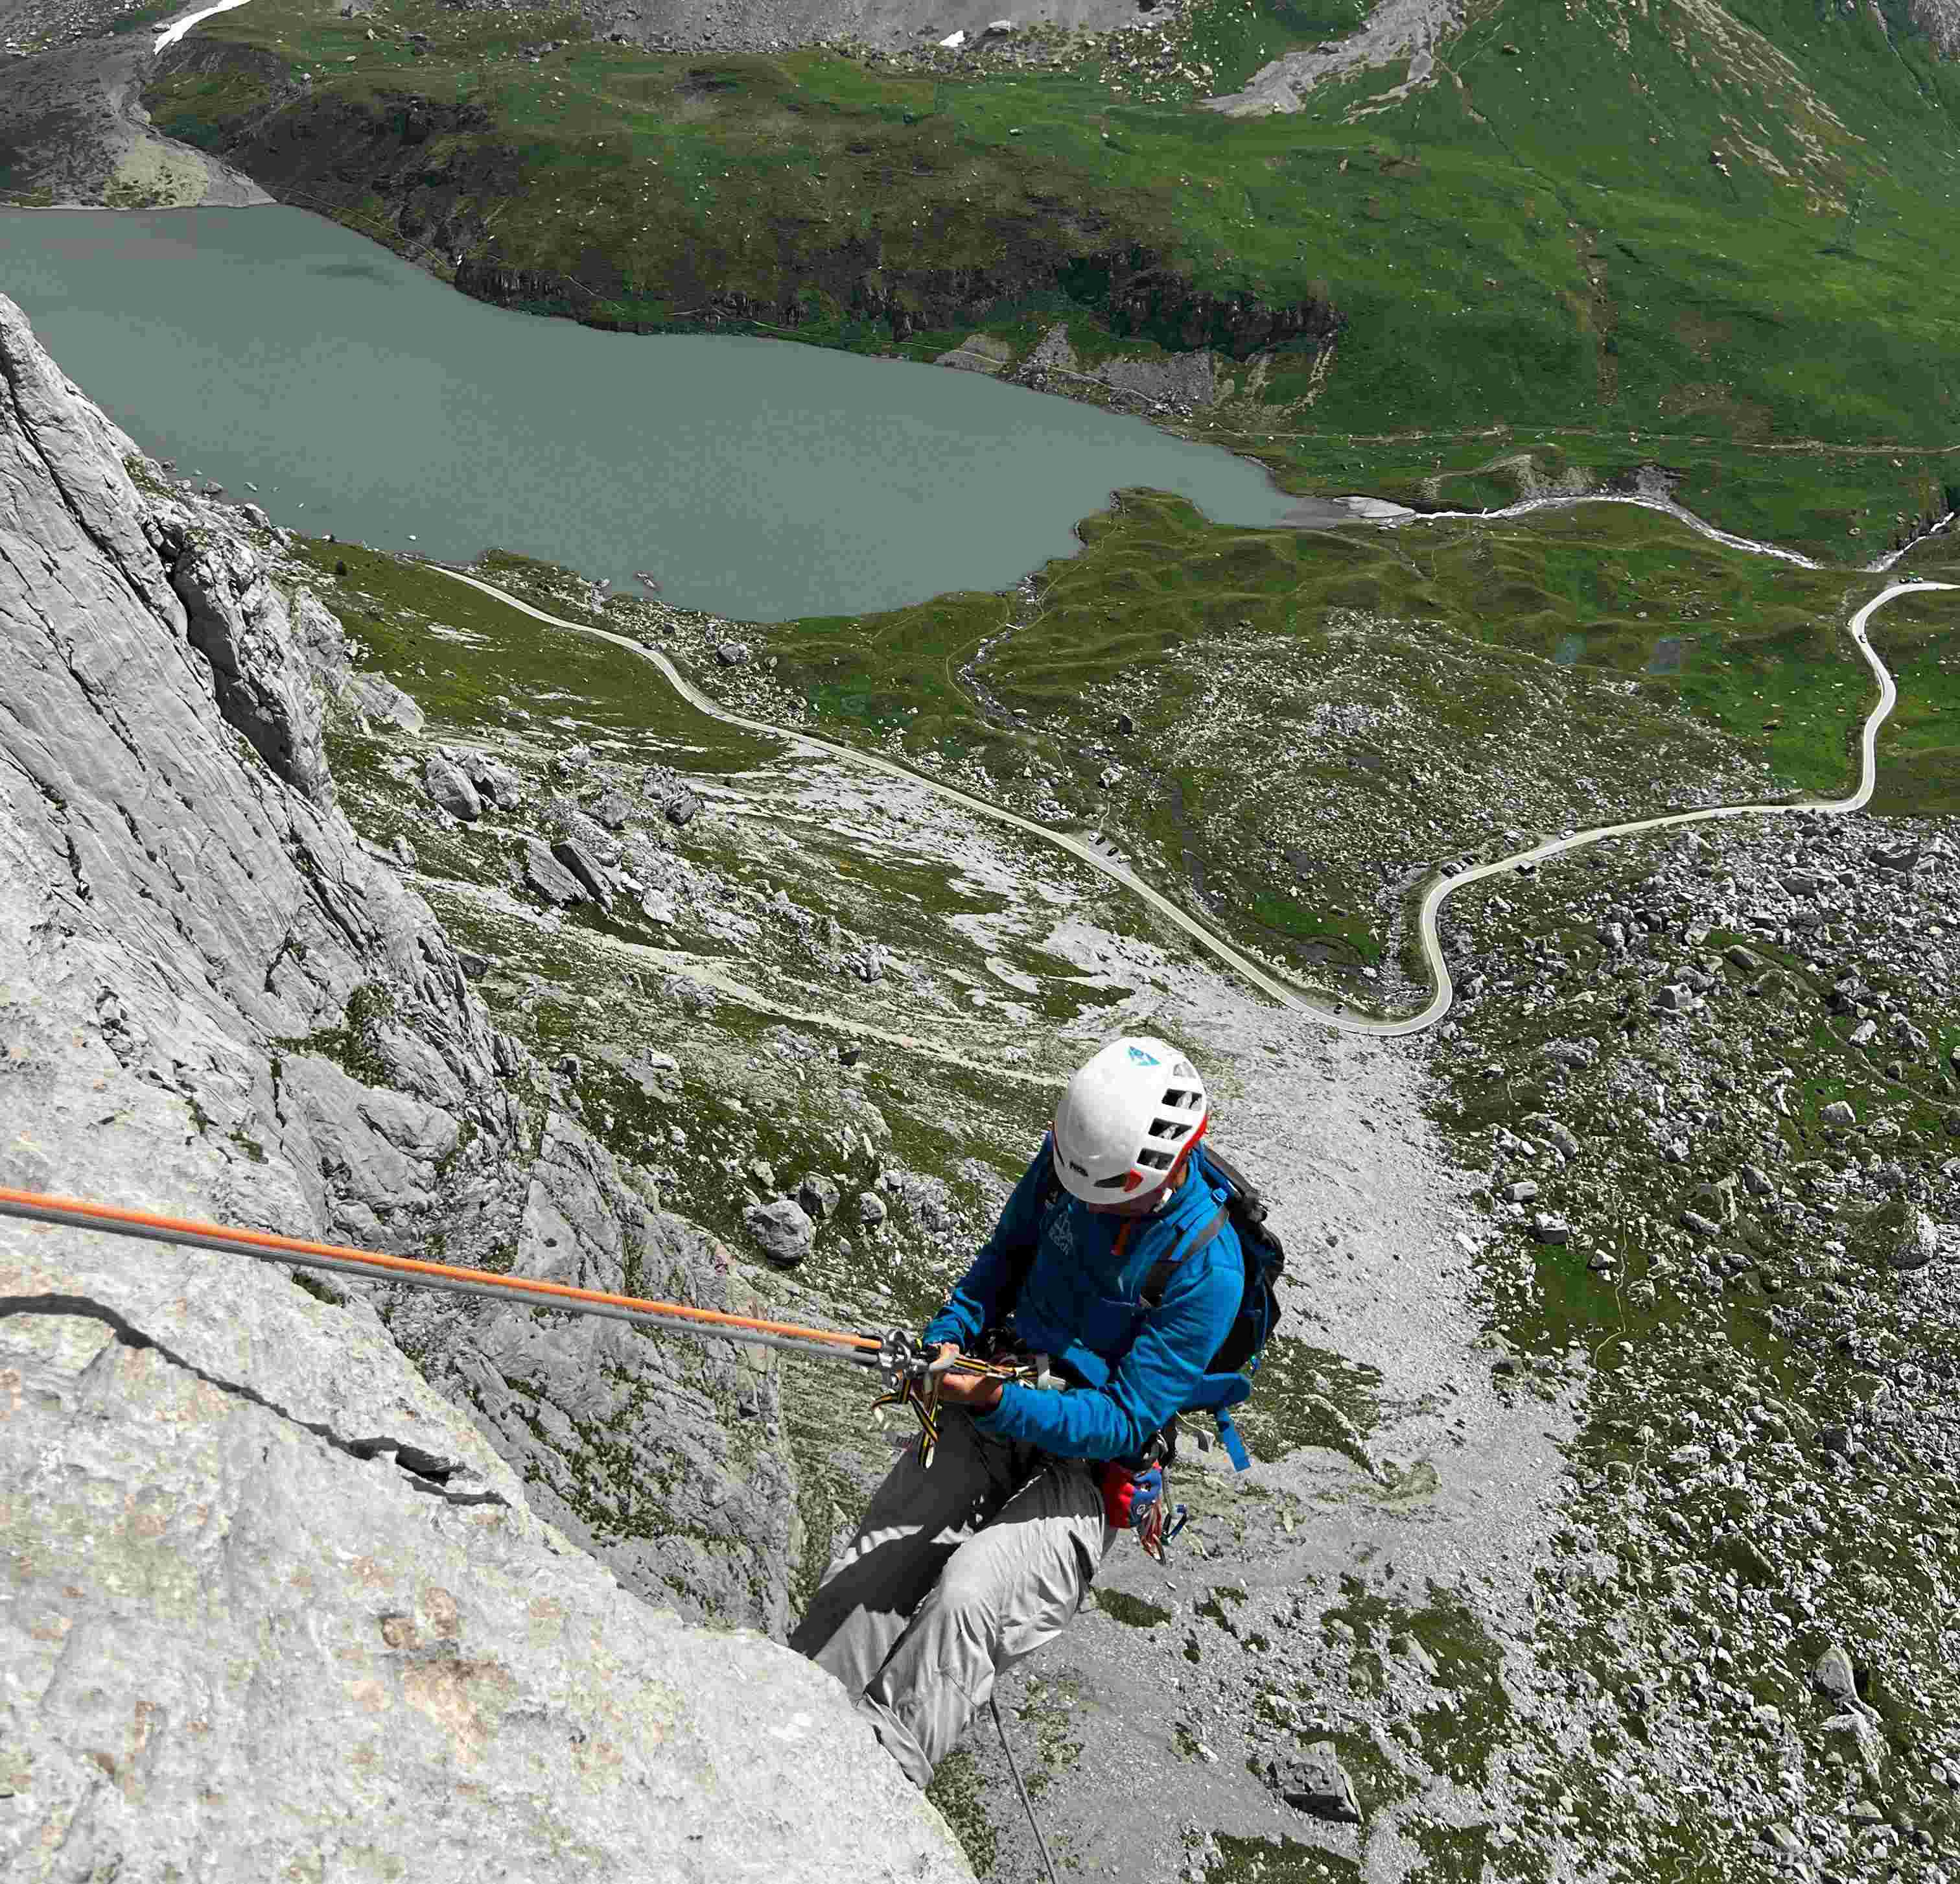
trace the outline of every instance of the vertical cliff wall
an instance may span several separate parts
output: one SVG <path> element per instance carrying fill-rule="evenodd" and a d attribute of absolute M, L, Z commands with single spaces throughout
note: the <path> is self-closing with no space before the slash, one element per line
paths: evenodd
<path fill-rule="evenodd" d="M 965 1874 L 945 1831 L 816 1672 L 757 1634 L 701 1631 L 628 1592 L 763 1624 L 780 1621 L 789 1497 L 772 1379 L 622 1328 L 386 1298 L 321 1300 L 275 1267 L 7 1223 L 0 1230 L 0 1869 L 27 1877 L 276 1876 L 298 1864 L 335 1875 L 509 1876 Z M 132 449 L 39 349 L 17 308 L 0 300 L 0 1181 L 406 1249 L 438 1235 L 450 1254 L 612 1287 L 642 1275 L 708 1302 L 730 1299 L 714 1249 L 549 1101 L 549 1082 L 489 1022 L 431 912 L 358 841 L 335 807 L 320 728 L 346 660 L 332 617 L 275 579 L 272 538 L 147 486 Z"/>

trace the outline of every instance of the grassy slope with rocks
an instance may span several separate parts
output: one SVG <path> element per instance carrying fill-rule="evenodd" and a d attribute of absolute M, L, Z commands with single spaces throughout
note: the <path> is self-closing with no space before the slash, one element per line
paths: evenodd
<path fill-rule="evenodd" d="M 1029 35 L 959 54 L 657 54 L 593 38 L 575 14 L 456 12 L 424 0 L 390 0 L 349 21 L 299 0 L 254 0 L 174 48 L 148 96 L 160 125 L 494 298 L 578 317 L 657 327 L 746 322 L 832 344 L 929 355 L 978 330 L 1002 340 L 1014 371 L 1055 322 L 1067 322 L 1085 366 L 1099 352 L 1214 344 L 1261 367 L 1193 428 L 1266 457 L 1297 488 L 1374 488 L 1430 503 L 1508 493 L 1519 474 L 1606 477 L 1657 456 L 1682 475 L 1687 499 L 1723 524 L 1841 556 L 1883 546 L 1901 521 L 1949 508 L 1956 400 L 1946 281 L 1957 252 L 1949 123 L 1960 78 L 1905 17 L 1796 5 L 1480 8 L 1441 49 L 1435 81 L 1391 97 L 1395 72 L 1363 71 L 1316 87 L 1299 114 L 1231 120 L 1198 104 L 1325 23 L 1214 0 L 1146 30 L 1061 42 Z"/>
<path fill-rule="evenodd" d="M 1124 934 L 1134 913 L 1096 880 L 906 790 L 768 750 L 673 705 L 625 653 L 549 634 L 430 572 L 349 546 L 291 540 L 284 575 L 328 597 L 355 641 L 355 657 L 412 692 L 427 719 L 417 731 L 343 712 L 331 737 L 345 809 L 368 843 L 394 857 L 441 915 L 494 1015 L 552 1069 L 554 1095 L 674 1207 L 721 1233 L 730 1267 L 775 1313 L 848 1326 L 915 1325 L 937 1301 L 1002 1200 L 1080 1045 L 1125 1022 L 1195 1037 L 1188 996 L 1204 978 L 1185 955 Z M 1243 1487 L 1194 1461 L 1179 1490 L 1196 1516 L 1185 1560 L 1208 1568 L 1187 1598 L 1119 1564 L 1078 1654 L 1007 1689 L 1016 1733 L 1050 1817 L 1085 1845 L 1116 1797 L 1103 1769 L 1118 1758 L 1172 1803 L 1139 1854 L 1140 1875 L 1169 1877 L 1184 1852 L 1229 1851 L 1274 1811 L 1262 1768 L 1218 1800 L 1204 1754 L 1230 1729 L 1250 1635 L 1268 1643 L 1284 1612 L 1314 1646 L 1301 1564 L 1316 1513 L 1395 1527 L 1436 1492 L 1433 1469 L 1382 1455 L 1383 1369 L 1317 1341 L 1314 1305 L 1300 1304 L 1245 1428 L 1278 1477 Z M 793 1602 L 800 1602 L 887 1455 L 856 1376 L 796 1367 L 784 1404 L 799 1474 Z M 976 1739 L 934 1787 L 978 1861 L 1006 1867 L 1029 1858 L 998 1754 Z M 1306 1647 L 1268 1669 L 1275 1703 L 1254 1729 L 1263 1757 L 1280 1758 L 1314 1729 Z M 1259 1152 L 1258 1063 L 1268 1028 L 1238 1052 L 1211 1038 L 1211 1079 L 1242 1149 Z M 529 840 L 576 845 L 612 898 L 555 907 L 523 875 Z M 767 1261 L 752 1231 L 756 1204 L 815 1199 L 810 1251 L 791 1268 Z M 1492 1624 L 1417 1584 L 1404 1592 L 1409 1615 L 1478 1662 Z M 568 614 L 591 595 L 562 572 L 500 556 L 491 572 Z M 444 756 L 482 786 L 480 814 L 458 818 L 429 802 L 428 763 Z M 584 1497 L 600 1530 L 620 1518 L 607 1474 L 621 1462 L 594 1446 Z M 1449 1737 L 1398 1755 L 1433 1783 L 1454 1787 L 1462 1745 Z M 1129 1691 L 1177 1678 L 1189 1693 L 1158 1747 L 1160 1707 Z M 1292 1838 L 1330 1878 L 1352 1875 L 1352 1859 Z M 1367 1729 L 1342 1726 L 1348 1758 L 1367 1760 Z M 1383 1810 L 1411 1789 L 1408 1775 L 1367 1796 Z M 1268 1621 L 1248 1626 L 1231 1605 L 1251 1601 Z M 1335 1576 L 1319 1607 L 1350 1605 Z"/>
<path fill-rule="evenodd" d="M 1480 1193 L 1498 1236 L 1487 1253 L 1505 1377 L 1522 1392 L 1574 1353 L 1599 1362 L 1573 1456 L 1570 1560 L 1542 1572 L 1541 1637 L 1592 1724 L 1595 1752 L 1557 1774 L 1567 1835 L 1599 1874 L 1711 1877 L 1793 1860 L 1835 1876 L 1936 1876 L 1960 1818 L 1952 1631 L 1960 1465 L 1950 1384 L 1960 1362 L 1950 1281 L 1960 1253 L 1960 864 L 1946 821 L 1799 816 L 1623 843 L 1470 891 L 1446 919 L 1447 947 L 1467 998 L 1434 1045 L 1440 1117 L 1489 1175 Z"/>
<path fill-rule="evenodd" d="M 759 717 L 899 755 L 1047 822 L 1090 828 L 1236 940 L 1353 997 L 1415 991 L 1396 977 L 1409 890 L 1436 863 L 1510 850 L 1555 830 L 1687 805 L 1843 791 L 1853 778 L 1854 733 L 1873 698 L 1869 674 L 1839 626 L 1879 579 L 1792 566 L 1728 549 L 1633 508 L 1602 505 L 1499 522 L 1437 523 L 1395 532 L 1225 530 L 1205 523 L 1178 499 L 1127 493 L 1113 512 L 1085 523 L 1080 556 L 1048 565 L 1013 592 L 950 595 L 889 614 L 741 629 L 627 598 L 611 612 L 685 660 L 700 684 Z M 1911 697 L 1892 736 L 1883 802 L 1898 810 L 1949 808 L 1960 694 L 1960 617 L 1936 594 L 1874 623 Z M 1936 576 L 1954 559 L 1945 535 L 1912 560 Z M 732 668 L 714 654 L 733 637 L 746 652 Z"/>

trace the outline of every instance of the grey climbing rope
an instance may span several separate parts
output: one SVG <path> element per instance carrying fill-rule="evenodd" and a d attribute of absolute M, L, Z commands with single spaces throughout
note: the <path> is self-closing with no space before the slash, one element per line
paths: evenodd
<path fill-rule="evenodd" d="M 1039 1847 L 1050 1884 L 1059 1884 L 1053 1860 L 1013 1755 L 998 1707 L 997 1697 L 989 1694 L 989 1705 L 1009 1769 Z"/>

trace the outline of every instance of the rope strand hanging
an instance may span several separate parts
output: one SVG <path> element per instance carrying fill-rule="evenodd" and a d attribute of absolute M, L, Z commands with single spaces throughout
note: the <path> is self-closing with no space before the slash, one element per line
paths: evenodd
<path fill-rule="evenodd" d="M 873 1405 L 899 1404 L 911 1409 L 920 1423 L 927 1463 L 937 1436 L 938 1379 L 928 1378 L 928 1360 L 914 1337 L 901 1328 L 873 1334 L 822 1328 L 586 1289 L 554 1282 L 387 1254 L 56 1195 L 0 1187 L 0 1216 L 130 1238 L 200 1248 L 379 1281 L 525 1302 L 535 1308 L 616 1319 L 667 1332 L 730 1340 L 854 1366 L 881 1377 L 887 1391 Z M 1023 1370 L 963 1356 L 953 1364 L 957 1371 L 1017 1379 Z"/>

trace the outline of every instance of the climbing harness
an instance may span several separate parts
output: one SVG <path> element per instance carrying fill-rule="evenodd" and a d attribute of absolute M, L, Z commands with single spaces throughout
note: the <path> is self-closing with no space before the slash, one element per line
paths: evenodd
<path fill-rule="evenodd" d="M 0 1187 L 0 1216 L 148 1240 L 205 1248 L 380 1281 L 523 1302 L 536 1308 L 612 1318 L 666 1331 L 767 1347 L 857 1366 L 880 1376 L 887 1390 L 874 1404 L 899 1404 L 910 1408 L 921 1423 L 923 1461 L 928 1465 L 937 1438 L 939 1390 L 944 1372 L 930 1373 L 931 1352 L 901 1328 L 877 1334 L 830 1330 L 580 1288 L 562 1283 L 402 1257 L 30 1191 Z M 1015 1380 L 1025 1377 L 1025 1369 L 962 1356 L 953 1364 L 955 1370 Z"/>
<path fill-rule="evenodd" d="M 1059 1884 L 1054 1863 L 1008 1741 L 996 1697 L 989 1694 L 989 1705 L 1009 1769 L 1037 1843 L 1050 1884 Z"/>

